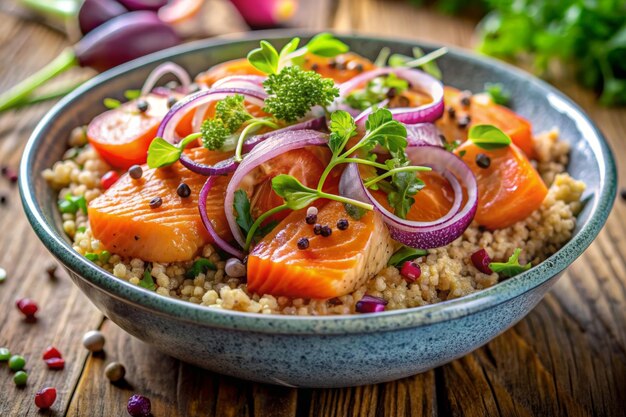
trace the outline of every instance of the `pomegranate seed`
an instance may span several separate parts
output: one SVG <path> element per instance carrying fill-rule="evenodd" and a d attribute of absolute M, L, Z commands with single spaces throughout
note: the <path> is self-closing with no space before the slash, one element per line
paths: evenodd
<path fill-rule="evenodd" d="M 52 359 L 53 358 L 62 358 L 62 354 L 54 347 L 53 346 L 49 346 L 44 352 L 43 357 L 44 360 Z"/>
<path fill-rule="evenodd" d="M 64 359 L 60 358 L 49 358 L 51 359 L 46 359 L 45 361 L 49 369 L 55 370 L 59 370 L 64 368 Z"/>
<path fill-rule="evenodd" d="M 481 272 L 487 274 L 491 274 L 494 272 L 490 269 L 489 264 L 491 263 L 491 259 L 488 254 L 486 250 L 483 248 L 471 255 L 471 260 L 474 266 Z"/>
<path fill-rule="evenodd" d="M 37 305 L 33 300 L 26 298 L 18 300 L 16 304 L 18 309 L 28 318 L 33 318 L 35 314 L 38 310 L 38 306 Z"/>
<path fill-rule="evenodd" d="M 39 391 L 35 395 L 35 403 L 38 408 L 42 409 L 46 409 L 51 407 L 54 403 L 56 399 L 57 393 L 55 388 L 50 387 L 46 387 Z"/>
<path fill-rule="evenodd" d="M 104 174 L 101 178 L 101 184 L 102 188 L 106 190 L 112 186 L 119 179 L 120 175 L 115 171 L 111 170 Z"/>
<path fill-rule="evenodd" d="M 400 273 L 408 282 L 414 282 L 420 277 L 421 273 L 421 268 L 417 264 L 412 261 L 405 261 L 401 268 Z"/>
<path fill-rule="evenodd" d="M 133 417 L 149 417 L 151 410 L 151 405 L 150 400 L 146 397 L 139 395 L 135 394 L 129 398 L 127 405 L 127 410 L 129 414 Z"/>
<path fill-rule="evenodd" d="M 380 312 L 384 311 L 387 301 L 381 298 L 367 295 L 364 295 L 362 299 L 356 303 L 356 311 L 360 313 L 371 313 Z"/>

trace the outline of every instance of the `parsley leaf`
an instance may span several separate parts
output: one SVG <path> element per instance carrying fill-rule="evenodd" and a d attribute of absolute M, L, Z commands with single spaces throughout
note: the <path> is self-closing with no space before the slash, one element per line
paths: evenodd
<path fill-rule="evenodd" d="M 324 78 L 319 74 L 313 71 L 306 71 L 296 66 L 284 67 L 278 74 L 272 73 L 263 83 L 268 95 L 265 101 L 264 111 L 273 115 L 275 118 L 289 122 L 293 122 L 302 117 L 313 107 L 318 105 L 324 107 L 330 105 L 339 94 L 339 90 L 335 87 L 333 79 Z"/>
<path fill-rule="evenodd" d="M 236 219 L 237 224 L 239 225 L 243 233 L 247 235 L 254 222 L 251 213 L 251 204 L 246 192 L 242 189 L 238 189 L 234 195 L 234 208 L 237 214 Z"/>
<path fill-rule="evenodd" d="M 297 179 L 290 175 L 282 174 L 272 178 L 272 187 L 275 193 L 284 199 L 289 209 L 294 210 L 298 210 L 306 207 L 315 201 L 319 196 L 317 191 L 301 184 Z"/>
<path fill-rule="evenodd" d="M 401 266 L 404 262 L 413 260 L 419 257 L 428 255 L 428 251 L 421 249 L 417 249 L 406 246 L 404 246 L 401 248 L 392 255 L 387 264 L 389 266 Z"/>
<path fill-rule="evenodd" d="M 367 133 L 360 143 L 368 151 L 374 148 L 375 145 L 378 144 L 387 149 L 393 158 L 405 159 L 404 150 L 408 143 L 406 138 L 407 134 L 406 127 L 401 123 L 394 120 L 390 111 L 386 109 L 378 109 L 369 115 L 365 124 Z"/>
<path fill-rule="evenodd" d="M 352 116 L 348 112 L 341 110 L 331 113 L 330 129 L 331 133 L 330 134 L 328 145 L 332 152 L 335 154 L 339 153 L 344 147 L 350 138 L 356 135 L 356 125 Z"/>
<path fill-rule="evenodd" d="M 151 274 L 151 268 L 146 268 L 144 272 L 143 279 L 139 281 L 139 286 L 150 290 L 154 290 L 156 289 L 156 285 Z"/>
<path fill-rule="evenodd" d="M 391 182 L 388 184 L 392 187 L 392 191 L 388 192 L 387 197 L 389 203 L 394 209 L 394 214 L 399 217 L 405 219 L 412 206 L 415 202 L 414 196 L 418 193 L 417 192 L 424 188 L 425 184 L 420 178 L 418 178 L 415 172 L 407 171 L 393 174 Z M 408 166 L 409 162 L 408 161 L 398 166 Z"/>
<path fill-rule="evenodd" d="M 519 260 L 519 256 L 521 252 L 521 248 L 516 248 L 513 254 L 506 263 L 492 262 L 489 264 L 489 268 L 494 272 L 498 273 L 506 277 L 512 277 L 521 273 L 531 268 L 530 262 L 525 265 L 520 265 Z"/>
<path fill-rule="evenodd" d="M 498 128 L 492 125 L 475 125 L 470 128 L 468 135 L 468 139 L 481 148 L 488 150 L 503 148 L 508 146 L 512 143 L 510 137 Z"/>

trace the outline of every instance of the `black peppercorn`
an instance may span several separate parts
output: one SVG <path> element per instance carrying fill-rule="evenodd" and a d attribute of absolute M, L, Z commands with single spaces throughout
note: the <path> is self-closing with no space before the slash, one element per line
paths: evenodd
<path fill-rule="evenodd" d="M 316 71 L 320 70 L 319 69 L 319 64 L 317 63 L 313 63 L 311 66 L 311 70 Z"/>
<path fill-rule="evenodd" d="M 454 119 L 456 116 L 456 111 L 454 107 L 448 107 L 447 111 L 450 118 Z"/>
<path fill-rule="evenodd" d="M 300 250 L 304 250 L 308 248 L 309 246 L 309 240 L 305 237 L 303 237 L 298 240 L 297 245 Z"/>
<path fill-rule="evenodd" d="M 332 229 L 328 226 L 326 225 L 321 227 L 321 231 L 320 232 L 323 237 L 329 237 L 332 233 Z"/>
<path fill-rule="evenodd" d="M 491 162 L 490 158 L 486 155 L 482 153 L 480 153 L 476 155 L 476 163 L 479 167 L 484 169 L 489 168 Z"/>
<path fill-rule="evenodd" d="M 313 214 L 307 214 L 305 218 L 306 223 L 309 224 L 315 224 L 317 220 L 317 215 Z"/>
<path fill-rule="evenodd" d="M 149 104 L 146 100 L 142 99 L 141 99 L 137 101 L 136 105 L 138 110 L 142 113 L 143 113 L 147 112 L 149 108 Z"/>
<path fill-rule="evenodd" d="M 319 224 L 315 224 L 313 230 L 313 231 L 315 235 L 319 235 L 321 234 L 322 226 Z"/>
<path fill-rule="evenodd" d="M 178 101 L 176 97 L 172 96 L 169 96 L 167 100 L 167 107 L 169 108 L 173 107 L 176 103 Z"/>
<path fill-rule="evenodd" d="M 185 183 L 181 183 L 177 188 L 177 194 L 182 198 L 188 198 L 191 194 L 191 190 L 189 186 Z"/>
<path fill-rule="evenodd" d="M 162 201 L 161 197 L 155 197 L 151 199 L 149 203 L 150 207 L 150 208 L 154 209 L 158 208 L 162 205 Z"/>
<path fill-rule="evenodd" d="M 340 230 L 345 230 L 349 227 L 349 223 L 347 219 L 339 219 L 337 222 L 337 228 Z"/>
<path fill-rule="evenodd" d="M 139 165 L 134 165 L 129 168 L 128 172 L 130 177 L 133 179 L 137 180 L 141 178 L 143 174 L 143 170 L 141 166 Z"/>
<path fill-rule="evenodd" d="M 460 117 L 457 122 L 459 128 L 463 129 L 469 127 L 467 126 L 471 123 L 471 119 L 469 115 L 465 115 L 465 116 Z"/>
<path fill-rule="evenodd" d="M 471 103 L 471 101 L 472 93 L 468 91 L 464 91 L 462 94 L 460 101 L 461 105 L 465 107 L 469 107 Z"/>

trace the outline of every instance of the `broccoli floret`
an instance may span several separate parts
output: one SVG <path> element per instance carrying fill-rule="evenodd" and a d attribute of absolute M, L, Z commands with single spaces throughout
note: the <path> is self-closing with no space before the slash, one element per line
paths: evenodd
<path fill-rule="evenodd" d="M 246 109 L 244 103 L 245 97 L 239 93 L 234 95 L 225 97 L 224 99 L 219 101 L 216 106 L 215 118 L 223 120 L 224 127 L 232 133 L 236 132 L 245 122 L 253 118 Z"/>
<path fill-rule="evenodd" d="M 268 94 L 263 111 L 271 114 L 277 119 L 292 122 L 302 117 L 313 107 L 317 105 L 324 107 L 330 105 L 339 94 L 339 90 L 335 87 L 332 79 L 323 78 L 317 73 L 313 71 L 306 71 L 296 66 L 289 66 L 284 68 L 277 74 L 271 74 L 263 84 Z"/>
<path fill-rule="evenodd" d="M 201 127 L 201 131 L 203 146 L 211 150 L 218 150 L 222 148 L 229 137 L 231 137 L 231 132 L 225 125 L 221 119 L 215 118 L 217 119 L 209 119 L 204 121 Z"/>

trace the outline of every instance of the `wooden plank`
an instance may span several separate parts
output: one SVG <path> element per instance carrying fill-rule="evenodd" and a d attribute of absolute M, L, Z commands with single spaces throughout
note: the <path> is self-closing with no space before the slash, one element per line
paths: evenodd
<path fill-rule="evenodd" d="M 0 304 L 3 309 L 0 315 L 0 346 L 8 346 L 12 352 L 24 355 L 27 359 L 28 385 L 18 390 L 11 381 L 12 375 L 6 366 L 0 367 L 0 379 L 4 388 L 0 394 L 0 416 L 28 416 L 41 415 L 33 403 L 34 392 L 45 386 L 57 387 L 58 397 L 52 412 L 43 414 L 64 414 L 83 367 L 87 354 L 81 343 L 82 333 L 99 325 L 103 317 L 70 281 L 69 276 L 59 269 L 57 281 L 50 281 L 45 271 L 47 265 L 54 261 L 33 233 L 23 213 L 16 187 L 0 178 L 0 194 L 8 196 L 8 203 L 0 208 L 0 265 L 7 270 L 9 277 L 0 287 Z M 21 21 L 1 11 L 0 50 L 0 91 L 5 91 L 9 86 L 48 63 L 65 46 L 65 41 L 59 34 L 41 26 Z M 14 112 L 0 115 L 0 163 L 16 169 L 24 145 L 29 134 L 47 109 L 48 104 Z M 47 345 L 55 345 L 62 353 L 66 362 L 64 371 L 49 371 L 40 357 Z M 34 323 L 27 323 L 15 306 L 15 299 L 29 296 L 39 304 L 38 320 Z"/>

